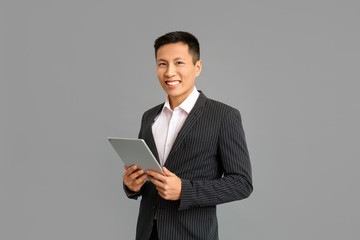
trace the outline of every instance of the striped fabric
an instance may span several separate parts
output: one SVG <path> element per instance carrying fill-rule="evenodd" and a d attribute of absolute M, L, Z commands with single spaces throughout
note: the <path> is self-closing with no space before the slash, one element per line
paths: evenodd
<path fill-rule="evenodd" d="M 151 233 L 153 220 L 156 212 L 159 239 L 171 240 L 182 239 L 218 239 L 218 226 L 216 212 L 216 205 L 246 198 L 252 193 L 251 167 L 239 111 L 222 103 L 207 98 L 201 91 L 199 99 L 190 113 L 177 137 L 166 161 L 165 167 L 182 179 L 182 188 L 181 199 L 177 201 L 164 200 L 158 195 L 154 185 L 150 182 L 145 183 L 141 190 L 137 193 L 130 192 L 124 184 L 125 192 L 129 198 L 136 199 L 142 195 L 139 213 L 136 235 L 136 239 L 143 240 L 148 240 Z M 161 110 L 163 105 L 159 105 L 144 113 L 139 137 L 145 140 L 149 147 L 158 159 L 158 156 L 151 128 L 153 121 Z"/>

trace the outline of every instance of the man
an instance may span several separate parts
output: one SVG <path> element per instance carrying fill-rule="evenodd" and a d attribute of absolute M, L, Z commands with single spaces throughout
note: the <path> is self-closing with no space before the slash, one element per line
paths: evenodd
<path fill-rule="evenodd" d="M 155 53 L 157 68 L 157 73 L 160 84 L 168 96 L 165 103 L 159 105 L 145 112 L 142 118 L 139 138 L 144 139 L 162 166 L 166 176 L 154 171 L 145 172 L 135 166 L 128 167 L 123 177 L 124 183 L 124 189 L 128 197 L 135 199 L 142 196 L 139 212 L 136 234 L 136 239 L 142 240 L 155 239 L 173 240 L 178 239 L 218 239 L 218 227 L 216 213 L 216 205 L 223 203 L 246 198 L 252 193 L 251 167 L 239 111 L 222 103 L 209 99 L 195 87 L 195 80 L 200 74 L 202 67 L 198 40 L 190 33 L 177 31 L 165 34 L 155 41 Z"/>

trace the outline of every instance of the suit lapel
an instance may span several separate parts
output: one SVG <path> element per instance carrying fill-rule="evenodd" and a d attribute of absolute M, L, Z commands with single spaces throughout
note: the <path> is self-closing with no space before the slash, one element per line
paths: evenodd
<path fill-rule="evenodd" d="M 152 125 L 156 117 L 161 111 L 163 107 L 163 103 L 162 105 L 159 105 L 159 107 L 154 109 L 155 110 L 151 112 L 149 117 L 147 118 L 145 124 L 144 122 L 144 127 L 143 129 L 144 133 L 143 134 L 145 140 L 146 138 L 146 142 L 148 146 L 152 152 L 159 163 L 160 163 L 159 158 L 158 152 L 156 146 L 152 130 Z"/>
<path fill-rule="evenodd" d="M 200 91 L 199 90 L 200 94 L 199 97 L 193 108 L 189 114 L 178 134 L 176 138 L 172 148 L 165 163 L 166 166 L 168 162 L 168 160 L 172 158 L 171 157 L 172 153 L 176 151 L 179 147 L 184 139 L 201 115 L 203 111 L 203 107 L 207 99 L 205 95 Z"/>

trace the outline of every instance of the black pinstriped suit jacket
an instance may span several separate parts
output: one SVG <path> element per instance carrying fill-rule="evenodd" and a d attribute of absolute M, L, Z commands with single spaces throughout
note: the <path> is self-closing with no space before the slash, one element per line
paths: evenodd
<path fill-rule="evenodd" d="M 151 232 L 155 211 L 156 213 L 159 239 L 166 240 L 187 239 L 218 239 L 218 226 L 215 205 L 246 198 L 252 193 L 251 167 L 239 111 L 224 104 L 207 98 L 201 91 L 200 96 L 185 122 L 176 139 L 164 166 L 179 177 L 182 181 L 181 200 L 171 201 L 162 199 L 151 182 L 146 182 L 138 193 L 131 192 L 124 186 L 127 197 L 135 199 L 142 195 L 136 233 L 136 239 L 143 240 L 148 240 Z M 163 103 L 147 111 L 143 115 L 139 137 L 145 140 L 158 160 L 158 155 L 152 132 L 152 125 L 156 116 L 162 111 Z"/>

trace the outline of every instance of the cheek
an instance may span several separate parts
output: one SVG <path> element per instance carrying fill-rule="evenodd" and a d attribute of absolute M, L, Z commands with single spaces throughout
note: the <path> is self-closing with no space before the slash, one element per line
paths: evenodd
<path fill-rule="evenodd" d="M 189 80 L 193 79 L 194 78 L 196 73 L 193 71 L 186 71 L 188 72 L 184 72 L 182 75 L 183 77 Z"/>
<path fill-rule="evenodd" d="M 157 70 L 157 76 L 159 79 L 160 80 L 161 79 L 163 75 L 161 71 L 159 70 Z"/>
<path fill-rule="evenodd" d="M 157 74 L 158 80 L 158 82 L 161 83 L 159 84 L 163 86 L 166 85 L 164 81 L 164 75 L 158 72 Z"/>

